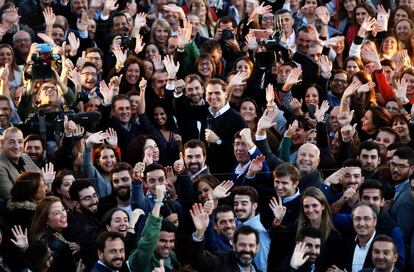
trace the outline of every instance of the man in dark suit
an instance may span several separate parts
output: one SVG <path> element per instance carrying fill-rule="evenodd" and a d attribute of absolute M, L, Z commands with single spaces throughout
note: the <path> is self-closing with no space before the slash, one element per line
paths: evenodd
<path fill-rule="evenodd" d="M 377 213 L 375 209 L 367 204 L 363 203 L 358 203 L 354 208 L 352 214 L 353 227 L 357 235 L 356 237 L 352 237 L 349 240 L 345 249 L 345 266 L 348 271 L 359 271 L 364 268 L 368 268 L 373 266 L 371 258 L 370 258 L 372 250 L 372 243 L 376 235 Z"/>
<path fill-rule="evenodd" d="M 372 254 L 372 261 L 374 268 L 368 268 L 359 271 L 362 272 L 373 272 L 377 271 L 388 272 L 397 272 L 399 271 L 395 266 L 399 256 L 397 250 L 396 244 L 392 238 L 386 235 L 379 235 L 374 239 L 372 249 L 373 247 Z"/>
<path fill-rule="evenodd" d="M 123 240 L 123 236 L 117 232 L 105 232 L 98 236 L 96 243 L 98 255 L 99 260 L 94 266 L 90 272 L 108 272 L 119 271 L 122 267 L 125 260 L 125 249 Z"/>
<path fill-rule="evenodd" d="M 2 202 L 6 202 L 10 197 L 10 191 L 14 183 L 17 176 L 21 173 L 28 170 L 40 170 L 37 166 L 28 155 L 23 153 L 23 149 L 24 141 L 23 134 L 21 130 L 15 127 L 12 127 L 5 130 L 1 142 L 0 167 L 0 174 L 1 178 L 0 185 L 0 197 Z"/>

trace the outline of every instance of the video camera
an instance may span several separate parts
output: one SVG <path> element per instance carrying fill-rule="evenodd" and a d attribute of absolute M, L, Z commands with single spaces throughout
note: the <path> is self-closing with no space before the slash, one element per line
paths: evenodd
<path fill-rule="evenodd" d="M 59 142 L 63 132 L 64 132 L 64 117 L 67 116 L 69 121 L 71 120 L 85 128 L 85 131 L 94 132 L 96 131 L 96 127 L 101 118 L 101 114 L 98 112 L 90 112 L 76 113 L 72 110 L 64 112 L 45 112 L 40 110 L 36 113 L 31 113 L 25 123 L 25 129 L 29 133 L 35 133 L 41 135 L 44 140 L 49 141 L 54 141 Z"/>
<path fill-rule="evenodd" d="M 52 66 L 54 62 L 62 60 L 60 54 L 52 54 L 52 47 L 49 43 L 38 44 L 39 53 L 35 53 L 31 55 L 32 65 L 32 69 L 31 78 L 35 80 L 40 79 L 49 79 L 53 77 Z"/>

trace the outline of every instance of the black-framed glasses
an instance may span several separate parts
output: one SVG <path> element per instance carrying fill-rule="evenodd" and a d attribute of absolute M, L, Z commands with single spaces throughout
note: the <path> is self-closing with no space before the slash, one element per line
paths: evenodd
<path fill-rule="evenodd" d="M 411 166 L 410 165 L 400 164 L 398 164 L 392 161 L 389 161 L 388 164 L 390 168 L 397 168 L 398 170 L 402 170 L 407 168 Z"/>

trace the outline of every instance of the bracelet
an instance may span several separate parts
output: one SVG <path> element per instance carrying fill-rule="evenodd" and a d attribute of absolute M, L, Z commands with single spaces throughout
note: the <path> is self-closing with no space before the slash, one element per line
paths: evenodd
<path fill-rule="evenodd" d="M 163 201 L 159 200 L 160 199 L 155 199 L 154 201 L 155 203 L 160 205 L 163 206 L 164 205 Z"/>

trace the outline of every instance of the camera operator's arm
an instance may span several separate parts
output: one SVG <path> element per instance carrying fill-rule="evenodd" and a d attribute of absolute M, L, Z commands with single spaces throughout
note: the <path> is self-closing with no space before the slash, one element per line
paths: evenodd
<path fill-rule="evenodd" d="M 69 90 L 67 86 L 63 83 L 56 70 L 52 69 L 54 72 L 56 79 L 58 90 L 60 95 L 64 98 L 66 105 L 71 105 L 76 101 L 76 97 L 73 92 Z"/>

